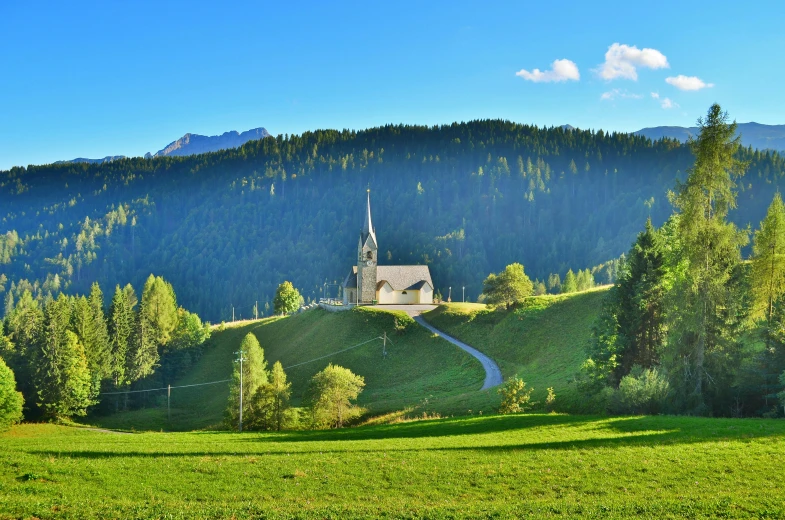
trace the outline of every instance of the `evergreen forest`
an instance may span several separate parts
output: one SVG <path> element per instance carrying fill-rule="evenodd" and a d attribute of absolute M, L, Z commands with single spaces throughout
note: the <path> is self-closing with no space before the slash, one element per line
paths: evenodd
<path fill-rule="evenodd" d="M 76 163 L 22 167 L 0 172 L 0 214 L 4 234 L 0 236 L 0 295 L 9 311 L 27 290 L 38 300 L 59 294 L 88 294 L 93 281 L 108 289 L 129 282 L 139 290 L 152 271 L 166 279 L 176 289 L 178 303 L 212 322 L 272 313 L 276 286 L 289 279 L 308 301 L 338 294 L 338 285 L 353 263 L 367 187 L 370 191 L 382 263 L 429 264 L 438 293 L 459 295 L 465 285 L 467 300 L 476 301 L 487 273 L 501 271 L 507 264 L 521 263 L 539 288 L 544 281 L 606 263 L 626 252 L 649 217 L 655 227 L 663 225 L 673 210 L 667 192 L 684 180 L 695 159 L 688 146 L 669 139 L 654 141 L 630 134 L 529 126 L 496 119 L 437 126 L 387 126 L 359 131 L 322 130 L 250 141 L 240 148 L 187 157 L 129 158 L 102 164 Z M 746 164 L 746 174 L 737 186 L 737 205 L 727 215 L 740 229 L 759 224 L 785 173 L 785 159 L 775 153 L 739 148 L 734 155 Z M 594 271 L 597 284 L 616 281 L 614 268 Z"/>

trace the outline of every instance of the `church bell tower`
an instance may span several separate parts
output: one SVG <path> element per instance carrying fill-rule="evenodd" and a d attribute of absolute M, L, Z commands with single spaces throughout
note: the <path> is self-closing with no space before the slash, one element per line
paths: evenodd
<path fill-rule="evenodd" d="M 364 223 L 360 236 L 358 248 L 358 260 L 357 269 L 358 291 L 359 301 L 362 303 L 372 303 L 376 298 L 377 270 L 378 258 L 378 245 L 374 228 L 372 223 L 370 201 L 370 189 L 368 189 L 367 196 L 367 205 Z"/>

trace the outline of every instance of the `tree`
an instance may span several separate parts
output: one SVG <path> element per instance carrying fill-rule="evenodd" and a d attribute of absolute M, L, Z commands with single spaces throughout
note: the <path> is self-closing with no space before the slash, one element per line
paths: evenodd
<path fill-rule="evenodd" d="M 70 418 L 75 415 L 85 415 L 87 408 L 93 404 L 91 377 L 83 347 L 79 342 L 76 334 L 69 329 L 71 306 L 69 299 L 61 293 L 56 300 L 51 300 L 46 304 L 42 335 L 35 362 L 34 377 L 39 407 L 43 410 L 45 417 L 58 420 Z"/>
<path fill-rule="evenodd" d="M 751 284 L 753 295 L 753 317 L 765 317 L 770 330 L 775 301 L 785 293 L 785 207 L 779 193 L 776 193 L 764 219 L 760 225 L 760 229 L 756 231 L 754 237 L 751 279 Z"/>
<path fill-rule="evenodd" d="M 561 286 L 561 293 L 572 293 L 578 291 L 577 280 L 575 273 L 570 269 L 567 273 L 563 282 Z"/>
<path fill-rule="evenodd" d="M 684 348 L 677 358 L 690 361 L 685 365 L 689 373 L 684 383 L 684 389 L 691 394 L 694 406 L 698 409 L 704 406 L 704 385 L 707 381 L 706 362 L 707 354 L 722 365 L 723 358 L 728 359 L 725 351 L 730 347 L 729 327 L 732 323 L 734 301 L 741 300 L 733 294 L 733 275 L 740 262 L 740 248 L 747 243 L 747 235 L 726 219 L 728 212 L 736 206 L 735 179 L 743 175 L 746 165 L 735 157 L 741 140 L 736 135 L 736 122 L 728 123 L 728 116 L 717 103 L 710 107 L 706 117 L 698 119 L 699 133 L 698 138 L 689 140 L 689 146 L 695 157 L 694 166 L 688 170 L 688 177 L 685 183 L 678 182 L 671 199 L 679 215 L 678 231 L 687 267 L 676 291 L 675 310 L 672 314 L 672 342 Z"/>
<path fill-rule="evenodd" d="M 243 414 L 243 419 L 252 429 L 257 424 L 265 420 L 260 416 L 269 412 L 254 399 L 260 389 L 268 383 L 267 364 L 264 358 L 264 352 L 254 334 L 248 333 L 242 340 L 238 356 L 242 356 L 242 378 L 240 376 L 241 363 L 238 358 L 234 363 L 234 368 L 230 384 L 230 392 L 228 404 L 225 413 L 225 422 L 228 427 L 234 429 L 238 427 L 240 414 L 241 378 L 242 380 Z"/>
<path fill-rule="evenodd" d="M 497 391 L 502 397 L 499 410 L 499 414 L 507 414 L 522 413 L 531 405 L 531 395 L 533 388 L 526 388 L 526 383 L 521 379 L 516 376 L 509 378 L 501 385 Z"/>
<path fill-rule="evenodd" d="M 274 308 L 274 312 L 277 314 L 285 314 L 293 312 L 297 310 L 301 298 L 300 294 L 290 281 L 285 281 L 278 286 L 273 302 Z"/>
<path fill-rule="evenodd" d="M 21 421 L 23 417 L 22 413 L 24 401 L 22 394 L 16 390 L 16 383 L 13 371 L 7 366 L 2 357 L 0 357 L 0 432 L 8 427 Z"/>
<path fill-rule="evenodd" d="M 507 266 L 504 271 L 497 275 L 492 273 L 488 276 L 484 282 L 483 291 L 486 297 L 486 303 L 491 306 L 504 305 L 509 309 L 513 304 L 521 302 L 533 293 L 533 285 L 531 281 L 525 273 L 523 265 L 518 263 L 514 263 Z"/>
<path fill-rule="evenodd" d="M 291 393 L 291 383 L 287 381 L 287 377 L 280 361 L 276 361 L 270 373 L 270 381 L 268 385 L 272 400 L 272 423 L 277 431 L 281 430 L 284 418 L 289 405 L 289 400 Z"/>
<path fill-rule="evenodd" d="M 551 273 L 548 278 L 548 282 L 547 286 L 549 291 L 554 294 L 557 294 L 561 292 L 561 281 L 560 276 L 556 273 Z"/>
<path fill-rule="evenodd" d="M 614 374 L 616 383 L 628 374 L 634 365 L 647 369 L 655 367 L 659 362 L 659 357 L 665 342 L 665 288 L 664 283 L 666 272 L 664 252 L 660 235 L 648 219 L 644 231 L 639 234 L 629 253 L 625 269 L 616 284 L 617 290 L 612 294 L 619 299 L 616 306 L 617 334 L 618 345 L 614 349 L 618 364 Z"/>
<path fill-rule="evenodd" d="M 335 365 L 329 364 L 325 369 L 314 375 L 310 382 L 306 395 L 305 401 L 310 409 L 314 426 L 318 428 L 340 428 L 347 422 L 361 415 L 365 411 L 354 403 L 365 386 L 364 378 L 351 372 L 349 369 Z"/>
<path fill-rule="evenodd" d="M 159 347 L 167 345 L 173 331 L 177 324 L 177 314 L 176 299 L 172 287 L 160 277 L 150 275 L 145 284 L 128 353 L 127 375 L 132 382 L 152 374 L 160 358 Z"/>
<path fill-rule="evenodd" d="M 110 360 L 110 375 L 116 388 L 125 385 L 128 381 L 126 373 L 128 363 L 127 359 L 135 321 L 134 310 L 136 299 L 133 289 L 129 284 L 123 290 L 117 285 L 109 310 L 108 325 Z"/>

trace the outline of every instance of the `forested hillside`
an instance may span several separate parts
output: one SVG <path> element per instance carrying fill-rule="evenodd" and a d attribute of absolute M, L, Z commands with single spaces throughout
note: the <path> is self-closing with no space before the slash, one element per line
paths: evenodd
<path fill-rule="evenodd" d="M 231 318 L 232 305 L 238 317 L 250 317 L 255 300 L 263 311 L 281 280 L 290 279 L 308 299 L 320 296 L 324 284 L 341 280 L 354 259 L 366 187 L 371 187 L 375 222 L 383 263 L 429 263 L 436 287 L 442 293 L 465 284 L 468 298 L 475 299 L 487 274 L 517 260 L 532 278 L 546 279 L 549 273 L 590 267 L 626 252 L 649 215 L 657 226 L 672 213 L 666 194 L 694 160 L 687 147 L 671 140 L 653 142 L 641 136 L 520 125 L 504 121 L 477 121 L 437 127 L 389 126 L 357 132 L 326 130 L 249 142 L 240 148 L 195 156 L 124 159 L 104 164 L 65 164 L 17 168 L 0 173 L 0 219 L 0 291 L 16 298 L 25 287 L 40 295 L 59 291 L 87 293 L 93 280 L 108 288 L 130 280 L 138 288 L 152 271 L 171 281 L 181 304 L 213 322 Z M 785 161 L 778 155 L 742 149 L 739 155 L 750 164 L 730 218 L 742 226 L 759 223 L 785 171 Z"/>

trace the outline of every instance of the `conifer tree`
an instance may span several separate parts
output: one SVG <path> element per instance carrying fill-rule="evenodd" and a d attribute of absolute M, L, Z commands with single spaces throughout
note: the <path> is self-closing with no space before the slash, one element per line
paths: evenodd
<path fill-rule="evenodd" d="M 728 115 L 715 103 L 709 110 L 706 117 L 698 120 L 700 132 L 696 139 L 690 139 L 689 145 L 696 159 L 684 184 L 679 183 L 671 199 L 679 214 L 678 231 L 687 265 L 674 301 L 677 307 L 672 314 L 672 342 L 684 349 L 676 358 L 689 360 L 684 389 L 693 396 L 693 405 L 698 409 L 704 405 L 704 385 L 707 380 L 706 363 L 707 354 L 722 364 L 723 352 L 728 345 L 729 319 L 734 312 L 730 309 L 736 299 L 732 292 L 732 276 L 740 261 L 740 249 L 747 241 L 747 235 L 726 219 L 729 211 L 736 206 L 735 179 L 743 175 L 746 166 L 735 157 L 740 141 L 736 135 L 736 122 L 728 123 Z"/>
<path fill-rule="evenodd" d="M 775 301 L 785 293 L 785 207 L 779 193 L 776 193 L 764 219 L 754 236 L 751 285 L 753 293 L 753 302 L 754 306 L 753 317 L 765 317 L 770 330 Z"/>
<path fill-rule="evenodd" d="M 577 279 L 575 273 L 570 269 L 567 273 L 563 282 L 561 286 L 561 293 L 572 293 L 578 291 L 577 283 Z"/>
<path fill-rule="evenodd" d="M 87 407 L 94 403 L 91 395 L 91 378 L 85 354 L 76 334 L 69 329 L 71 314 L 71 303 L 65 295 L 61 294 L 56 300 L 49 301 L 46 305 L 40 344 L 35 360 L 34 375 L 38 404 L 48 419 L 65 419 L 77 415 L 85 415 Z"/>
<path fill-rule="evenodd" d="M 134 314 L 134 307 L 136 298 L 133 292 L 133 288 L 128 284 L 125 289 L 121 289 L 119 285 L 116 286 L 115 292 L 109 309 L 108 326 L 110 357 L 110 375 L 116 388 L 125 385 L 128 381 L 126 374 L 129 347 L 135 321 Z"/>

